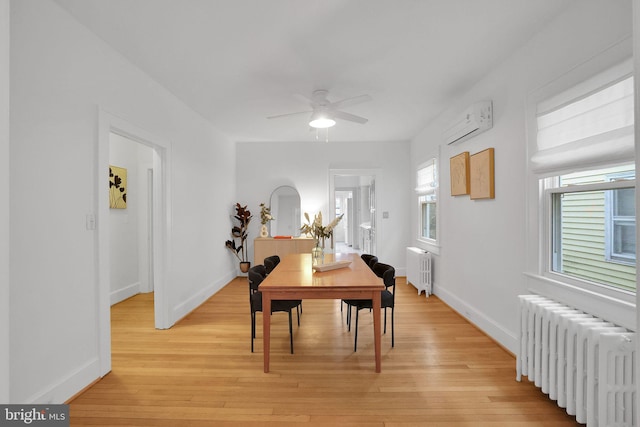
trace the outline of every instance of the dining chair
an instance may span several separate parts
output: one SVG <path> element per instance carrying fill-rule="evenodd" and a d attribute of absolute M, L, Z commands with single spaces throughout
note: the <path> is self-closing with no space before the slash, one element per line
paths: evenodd
<path fill-rule="evenodd" d="M 369 267 L 373 272 L 373 267 L 377 262 L 378 264 L 378 257 L 374 255 L 368 254 L 363 254 L 362 253 L 361 258 Z M 349 329 L 348 329 L 350 332 L 351 312 L 350 307 L 348 306 L 349 310 L 347 314 L 347 319 L 346 319 Z M 343 305 L 345 302 L 343 299 L 341 302 L 341 313 L 343 310 Z"/>
<path fill-rule="evenodd" d="M 369 267 L 373 272 L 375 264 L 377 264 L 379 260 L 377 256 L 374 256 L 370 258 L 367 264 L 368 264 Z"/>
<path fill-rule="evenodd" d="M 378 260 L 378 259 L 375 255 L 369 254 L 361 254 L 361 259 L 371 268 L 372 265 L 371 260 L 375 258 L 375 262 L 379 261 Z"/>
<path fill-rule="evenodd" d="M 387 315 L 387 308 L 391 308 L 391 323 L 392 347 L 394 347 L 394 320 L 395 298 L 395 269 L 390 265 L 378 262 L 374 265 L 373 270 L 376 275 L 381 278 L 385 286 L 385 290 L 381 291 L 381 309 L 384 309 L 384 332 L 386 335 Z M 373 306 L 373 301 L 369 299 L 367 300 L 345 300 L 349 310 L 348 321 L 350 331 L 350 317 L 351 307 L 356 308 L 355 338 L 354 341 L 354 352 L 357 351 L 358 323 L 360 309 L 368 309 L 372 310 Z"/>
<path fill-rule="evenodd" d="M 280 263 L 280 257 L 277 255 L 273 255 L 264 259 L 264 265 L 266 269 L 266 275 L 270 274 L 273 269 Z"/>
<path fill-rule="evenodd" d="M 276 266 L 280 263 L 280 257 L 277 255 L 273 255 L 264 259 L 264 265 L 266 269 L 266 273 L 267 275 L 271 273 Z M 298 317 L 299 317 L 302 312 L 302 303 L 300 303 L 296 308 L 297 313 Z"/>
<path fill-rule="evenodd" d="M 259 286 L 266 277 L 266 269 L 264 265 L 257 265 L 250 268 L 248 272 L 249 291 L 251 314 L 251 352 L 254 352 L 254 340 L 256 336 L 256 312 L 263 312 L 262 307 L 262 294 L 259 290 Z M 289 319 L 290 351 L 293 355 L 293 351 L 292 309 L 299 306 L 302 300 L 271 300 L 271 313 L 278 312 L 288 312 Z M 297 317 L 298 327 L 300 324 L 299 313 Z"/>

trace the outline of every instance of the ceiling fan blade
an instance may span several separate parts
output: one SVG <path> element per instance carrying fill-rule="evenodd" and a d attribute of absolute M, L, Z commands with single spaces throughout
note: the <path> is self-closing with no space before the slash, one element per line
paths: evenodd
<path fill-rule="evenodd" d="M 333 113 L 333 117 L 362 124 L 368 123 L 368 119 L 355 115 L 341 111 L 334 111 Z"/>
<path fill-rule="evenodd" d="M 267 119 L 273 119 L 285 117 L 289 116 L 293 116 L 305 114 L 309 114 L 313 112 L 310 110 L 308 111 L 303 111 L 291 113 L 281 114 L 280 115 L 268 116 Z"/>
<path fill-rule="evenodd" d="M 329 107 L 333 109 L 340 109 L 349 106 L 356 105 L 361 103 L 368 102 L 372 100 L 371 96 L 367 94 L 361 95 L 354 97 L 344 99 L 330 104 Z"/>

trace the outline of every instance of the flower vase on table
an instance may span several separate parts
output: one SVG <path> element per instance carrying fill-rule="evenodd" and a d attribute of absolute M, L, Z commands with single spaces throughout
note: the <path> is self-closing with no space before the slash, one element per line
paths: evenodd
<path fill-rule="evenodd" d="M 315 265 L 319 265 L 324 263 L 324 250 L 319 244 L 315 244 L 317 245 L 312 249 L 312 264 Z"/>
<path fill-rule="evenodd" d="M 301 232 L 314 238 L 315 240 L 315 246 L 312 252 L 312 259 L 313 265 L 324 264 L 324 250 L 325 238 L 333 238 L 333 231 L 335 227 L 343 217 L 343 214 L 335 217 L 331 223 L 325 226 L 322 223 L 322 213 L 318 212 L 314 217 L 313 221 L 310 220 L 309 214 L 305 212 L 304 215 L 307 223 L 302 225 Z"/>

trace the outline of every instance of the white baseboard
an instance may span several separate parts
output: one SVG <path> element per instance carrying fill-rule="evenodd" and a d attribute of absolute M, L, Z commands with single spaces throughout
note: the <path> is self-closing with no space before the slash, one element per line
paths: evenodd
<path fill-rule="evenodd" d="M 501 345 L 512 353 L 517 355 L 518 343 L 518 337 L 512 332 L 505 329 L 490 318 L 453 294 L 444 289 L 433 285 L 433 293 L 462 316 L 496 341 Z"/>
<path fill-rule="evenodd" d="M 110 297 L 110 301 L 111 305 L 116 304 L 129 298 L 140 293 L 140 282 L 136 282 L 126 286 L 118 290 L 111 292 Z"/>
<path fill-rule="evenodd" d="M 236 277 L 235 270 L 215 282 L 209 285 L 202 290 L 185 301 L 179 304 L 173 308 L 172 313 L 171 326 L 187 315 L 216 293 L 232 280 Z"/>
<path fill-rule="evenodd" d="M 22 404 L 61 404 L 67 401 L 81 390 L 82 390 L 100 377 L 99 368 L 99 361 L 97 357 L 88 361 L 59 381 L 46 387 L 42 390 L 21 402 L 11 402 Z"/>

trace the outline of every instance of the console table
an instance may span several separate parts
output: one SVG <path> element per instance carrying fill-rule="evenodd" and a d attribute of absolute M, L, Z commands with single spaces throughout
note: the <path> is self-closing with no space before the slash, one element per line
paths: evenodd
<path fill-rule="evenodd" d="M 289 254 L 298 253 L 306 253 L 310 254 L 314 246 L 315 242 L 313 238 L 299 237 L 288 239 L 275 239 L 270 237 L 264 238 L 260 237 L 254 239 L 254 261 L 253 265 L 263 264 L 265 258 L 273 255 L 277 255 L 281 258 Z"/>

